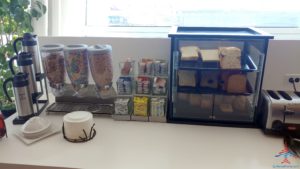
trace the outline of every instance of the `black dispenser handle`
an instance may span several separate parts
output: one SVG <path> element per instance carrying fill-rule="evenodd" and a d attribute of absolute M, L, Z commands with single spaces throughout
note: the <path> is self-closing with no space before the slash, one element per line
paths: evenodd
<path fill-rule="evenodd" d="M 10 58 L 9 62 L 9 66 L 10 70 L 11 71 L 14 76 L 15 74 L 15 70 L 14 72 L 13 64 L 14 60 L 17 60 L 18 56 L 13 56 L 15 57 Z"/>
<path fill-rule="evenodd" d="M 11 77 L 7 79 L 4 81 L 2 88 L 3 86 L 3 90 L 5 95 L 10 102 L 12 102 L 12 100 L 9 95 L 7 90 L 7 86 L 8 82 L 11 82 L 9 81 L 13 82 L 13 78 Z"/>
<path fill-rule="evenodd" d="M 20 37 L 16 39 L 13 43 L 14 50 L 17 55 L 18 55 L 17 44 L 18 42 L 23 40 L 23 37 Z"/>

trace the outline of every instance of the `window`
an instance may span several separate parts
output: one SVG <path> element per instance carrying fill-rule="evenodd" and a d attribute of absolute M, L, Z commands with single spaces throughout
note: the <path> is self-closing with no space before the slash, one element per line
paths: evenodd
<path fill-rule="evenodd" d="M 300 26 L 300 10 L 297 9 L 298 5 L 296 0 L 275 1 L 269 0 L 253 0 L 249 1 L 241 0 L 185 0 L 181 1 L 167 0 L 155 0 L 147 1 L 143 0 L 139 1 L 131 0 L 112 0 L 108 1 L 90 0 L 60 0 L 56 1 L 49 1 L 50 4 L 60 3 L 52 8 L 52 15 L 57 16 L 52 19 L 52 29 L 57 30 L 57 35 L 78 35 L 95 36 L 104 34 L 109 36 L 112 33 L 120 32 L 125 33 L 159 33 L 166 34 L 169 30 L 170 26 L 174 25 L 187 26 L 251 26 L 256 27 L 271 28 L 272 32 L 292 34 L 296 33 L 300 34 L 299 28 Z M 58 20 L 59 25 L 55 25 Z"/>
<path fill-rule="evenodd" d="M 185 0 L 181 1 L 167 0 L 135 1 L 137 0 L 116 0 L 104 2 L 97 0 L 87 0 L 87 26 L 170 26 L 174 25 L 189 26 L 244 26 L 267 27 L 300 27 L 300 10 L 299 10 L 295 0 L 276 1 L 268 0 L 253 0 L 249 1 L 237 0 Z"/>

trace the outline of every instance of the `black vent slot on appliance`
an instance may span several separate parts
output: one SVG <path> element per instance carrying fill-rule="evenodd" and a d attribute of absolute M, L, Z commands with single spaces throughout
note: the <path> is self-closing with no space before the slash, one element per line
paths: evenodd
<path fill-rule="evenodd" d="M 269 90 L 267 90 L 267 92 L 273 99 L 278 100 L 280 99 L 278 95 L 273 91 Z"/>
<path fill-rule="evenodd" d="M 278 92 L 284 99 L 288 100 L 292 100 L 292 99 L 286 92 L 282 91 L 278 91 Z"/>
<path fill-rule="evenodd" d="M 300 97 L 300 92 L 293 92 L 299 97 Z"/>

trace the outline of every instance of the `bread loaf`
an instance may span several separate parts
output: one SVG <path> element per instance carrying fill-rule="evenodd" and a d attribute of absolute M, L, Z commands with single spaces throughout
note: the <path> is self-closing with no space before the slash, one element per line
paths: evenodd
<path fill-rule="evenodd" d="M 224 71 L 221 73 L 220 80 L 220 87 L 221 89 L 226 91 L 229 93 L 243 93 L 247 92 L 247 79 L 246 74 L 239 72 Z"/>
<path fill-rule="evenodd" d="M 219 55 L 219 51 L 216 49 L 201 49 L 200 51 L 200 55 L 202 59 L 203 62 L 219 62 L 220 60 Z"/>
<path fill-rule="evenodd" d="M 226 90 L 229 93 L 245 93 L 247 91 L 246 86 L 247 80 L 246 75 L 242 74 L 234 74 L 230 76 L 229 76 L 227 81 Z"/>
<path fill-rule="evenodd" d="M 199 48 L 196 46 L 184 46 L 186 47 L 182 47 L 180 48 L 181 56 L 181 60 L 197 60 L 199 57 Z"/>
<path fill-rule="evenodd" d="M 239 48 L 235 47 L 220 47 L 219 49 L 220 65 L 222 69 L 241 69 L 241 50 Z"/>
<path fill-rule="evenodd" d="M 196 71 L 180 70 L 178 70 L 178 80 L 179 86 L 183 86 L 196 87 Z"/>

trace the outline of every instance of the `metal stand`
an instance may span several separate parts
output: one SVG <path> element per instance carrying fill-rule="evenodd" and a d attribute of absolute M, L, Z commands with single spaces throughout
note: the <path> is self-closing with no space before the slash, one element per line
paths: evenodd
<path fill-rule="evenodd" d="M 36 83 L 37 81 L 40 85 L 40 91 L 39 91 L 36 93 L 32 94 L 32 101 L 34 106 L 35 104 L 35 109 L 32 115 L 27 116 L 25 117 L 19 117 L 21 116 L 16 117 L 13 121 L 13 124 L 23 124 L 32 117 L 40 115 L 47 106 L 49 103 L 49 98 L 47 86 L 46 79 L 44 73 L 40 73 L 42 74 L 36 74 Z M 46 98 L 40 99 L 45 95 L 46 93 Z"/>
<path fill-rule="evenodd" d="M 63 95 L 58 97 L 55 97 L 55 103 L 51 104 L 47 109 L 46 111 L 49 112 L 58 112 L 63 113 L 75 111 L 89 111 L 94 114 L 105 115 L 109 115 L 113 114 L 114 108 L 114 100 L 115 94 L 114 92 L 114 97 L 107 99 L 102 99 L 98 97 L 96 92 L 95 90 L 95 86 L 90 84 L 84 90 L 81 97 L 74 96 L 74 92 L 70 84 L 66 84 L 65 87 L 65 91 Z"/>
<path fill-rule="evenodd" d="M 37 97 L 33 97 L 33 102 L 36 106 L 36 111 L 33 113 L 37 116 L 40 115 L 49 103 L 49 98 L 47 85 L 45 75 L 44 73 L 39 73 L 41 74 L 36 74 L 36 81 L 40 83 L 40 89 L 41 91 L 35 96 Z M 41 97 L 45 94 L 46 94 L 46 98 L 45 99 L 41 99 Z M 40 109 L 39 104 L 41 104 L 42 105 Z M 44 86 L 43 84 L 44 81 Z M 44 91 L 45 89 L 45 93 Z"/>

